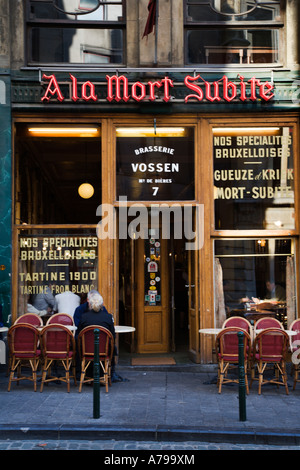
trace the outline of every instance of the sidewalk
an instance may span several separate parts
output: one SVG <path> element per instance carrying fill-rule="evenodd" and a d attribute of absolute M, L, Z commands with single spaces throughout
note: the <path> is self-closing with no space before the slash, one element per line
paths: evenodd
<path fill-rule="evenodd" d="M 11 392 L 7 392 L 6 366 L 0 366 L 0 439 L 100 439 L 176 441 L 225 442 L 278 445 L 300 445 L 300 424 L 298 412 L 300 403 L 300 384 L 292 391 L 292 375 L 288 375 L 290 395 L 286 395 L 284 388 L 271 385 L 263 385 L 262 396 L 258 395 L 257 382 L 253 383 L 252 389 L 246 399 L 246 422 L 239 421 L 238 384 L 224 385 L 220 395 L 217 390 L 215 366 L 198 365 L 191 363 L 157 367 L 149 366 L 139 366 L 133 367 L 121 361 L 117 368 L 117 373 L 127 380 L 112 384 L 107 394 L 104 387 L 100 387 L 100 419 L 93 419 L 93 386 L 84 386 L 81 394 L 72 382 L 70 393 L 67 393 L 66 383 L 57 384 L 51 383 L 44 387 L 43 393 L 33 391 L 33 383 L 26 381 L 12 384 Z"/>

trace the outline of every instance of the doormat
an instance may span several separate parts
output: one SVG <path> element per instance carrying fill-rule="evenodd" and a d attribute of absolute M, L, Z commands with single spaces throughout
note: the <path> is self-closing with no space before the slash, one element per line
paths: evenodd
<path fill-rule="evenodd" d="M 176 365 L 176 360 L 172 357 L 140 357 L 136 358 L 132 358 L 130 363 L 134 366 L 141 365 L 169 365 Z"/>

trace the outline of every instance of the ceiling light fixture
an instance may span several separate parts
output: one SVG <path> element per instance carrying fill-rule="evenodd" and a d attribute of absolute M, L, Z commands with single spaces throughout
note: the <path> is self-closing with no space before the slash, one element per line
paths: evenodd
<path fill-rule="evenodd" d="M 46 137 L 50 137 L 48 136 L 57 137 L 100 137 L 100 129 L 96 127 L 31 127 L 27 129 L 32 136 Z"/>
<path fill-rule="evenodd" d="M 166 137 L 170 136 L 175 137 L 182 137 L 186 135 L 186 130 L 182 127 L 159 127 L 153 126 L 155 127 L 136 127 L 120 128 L 116 128 L 116 136 L 119 137 Z"/>

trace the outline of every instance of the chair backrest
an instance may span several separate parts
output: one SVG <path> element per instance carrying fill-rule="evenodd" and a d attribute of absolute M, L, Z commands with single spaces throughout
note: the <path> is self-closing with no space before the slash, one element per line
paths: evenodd
<path fill-rule="evenodd" d="M 59 324 L 53 324 L 44 327 L 41 333 L 41 342 L 43 354 L 48 356 L 55 357 L 62 359 L 68 356 L 71 351 L 75 351 L 75 342 L 74 337 L 72 333 L 66 326 Z"/>
<path fill-rule="evenodd" d="M 38 345 L 40 336 L 39 332 L 35 326 L 29 324 L 23 323 L 18 323 L 10 327 L 8 331 L 8 343 L 10 354 L 13 355 L 26 358 L 27 357 L 31 357 L 36 355 L 38 350 Z"/>
<path fill-rule="evenodd" d="M 286 332 L 279 328 L 267 328 L 260 332 L 255 338 L 255 344 L 254 348 L 259 358 L 266 362 L 279 362 L 284 359 L 287 352 L 289 342 L 289 338 Z"/>
<path fill-rule="evenodd" d="M 87 327 L 80 331 L 78 338 L 80 349 L 82 355 L 87 356 L 91 359 L 94 357 L 94 347 L 95 339 L 94 330 L 97 329 L 99 330 L 99 356 L 100 360 L 111 359 L 112 357 L 114 345 L 114 339 L 112 333 L 107 329 L 101 326 L 93 325 Z"/>
<path fill-rule="evenodd" d="M 30 324 L 37 327 L 42 326 L 43 326 L 43 322 L 40 316 L 34 313 L 25 313 L 17 318 L 14 324 L 25 323 Z"/>
<path fill-rule="evenodd" d="M 291 330 L 297 332 L 295 336 L 294 334 L 292 337 L 292 349 L 293 351 L 298 349 L 298 343 L 294 346 L 293 347 L 293 343 L 300 340 L 300 319 L 295 319 L 291 324 L 289 328 Z"/>
<path fill-rule="evenodd" d="M 53 323 L 72 326 L 74 325 L 73 317 L 71 315 L 64 313 L 58 313 L 53 315 L 47 320 L 47 321 L 46 325 L 53 324 Z"/>
<path fill-rule="evenodd" d="M 236 360 L 238 362 L 239 354 L 239 339 L 238 332 L 243 332 L 243 351 L 245 359 L 250 352 L 251 338 L 248 332 L 242 328 L 236 327 L 226 327 L 219 332 L 216 339 L 216 349 L 221 357 L 227 356 L 228 360 L 230 358 L 232 362 Z"/>
<path fill-rule="evenodd" d="M 244 318 L 243 317 L 233 316 L 234 317 L 229 317 L 229 318 L 225 320 L 222 326 L 222 330 L 223 328 L 232 327 L 237 327 L 242 328 L 248 332 L 249 333 L 250 332 L 252 327 L 251 326 L 250 322 Z"/>
<path fill-rule="evenodd" d="M 268 317 L 264 317 L 266 318 L 261 318 L 258 320 L 257 321 L 254 326 L 255 330 L 260 329 L 273 328 L 277 328 L 284 329 L 284 328 L 281 322 L 278 320 L 274 318 Z"/>

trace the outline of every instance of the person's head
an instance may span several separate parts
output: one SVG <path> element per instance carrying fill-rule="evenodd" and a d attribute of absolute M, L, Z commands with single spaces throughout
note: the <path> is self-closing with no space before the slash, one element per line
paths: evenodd
<path fill-rule="evenodd" d="M 93 310 L 97 312 L 102 308 L 104 302 L 102 297 L 99 292 L 95 290 L 91 290 L 88 294 L 87 298 L 89 305 L 89 307 Z"/>
<path fill-rule="evenodd" d="M 275 282 L 272 280 L 267 280 L 266 283 L 266 287 L 269 292 L 272 292 L 274 290 L 275 286 Z"/>

